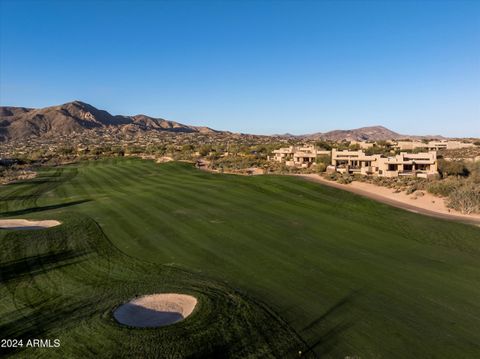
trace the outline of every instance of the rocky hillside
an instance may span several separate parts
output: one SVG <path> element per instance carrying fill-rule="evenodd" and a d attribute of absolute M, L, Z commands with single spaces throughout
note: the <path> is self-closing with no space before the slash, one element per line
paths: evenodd
<path fill-rule="evenodd" d="M 423 136 L 403 135 L 388 129 L 382 126 L 371 126 L 369 127 L 364 127 L 356 129 L 346 130 L 336 130 L 323 133 L 316 133 L 302 136 L 307 139 L 316 140 L 322 139 L 323 140 L 339 141 L 343 140 L 350 141 L 356 140 L 357 141 L 370 141 L 391 140 L 407 138 L 413 139 L 430 138 L 435 138 L 440 139 L 444 137 L 436 135 L 432 136 Z"/>
<path fill-rule="evenodd" d="M 187 132 L 213 133 L 218 131 L 205 127 L 191 126 L 159 118 L 155 118 L 143 115 L 130 116 L 112 115 L 106 111 L 100 110 L 88 104 L 79 101 L 75 101 L 61 105 L 38 109 L 18 107 L 0 107 L 0 141 L 56 135 L 65 135 L 74 132 L 80 132 L 87 129 L 104 128 L 116 131 L 129 132 L 154 131 Z"/>
<path fill-rule="evenodd" d="M 305 136 L 312 139 L 320 139 L 336 141 L 342 140 L 353 141 L 351 140 L 364 141 L 370 140 L 374 141 L 379 140 L 384 140 L 395 139 L 403 137 L 403 136 L 382 126 L 372 126 L 368 127 L 364 127 L 356 129 L 346 130 L 337 130 L 331 131 L 324 133 L 317 133 Z"/>

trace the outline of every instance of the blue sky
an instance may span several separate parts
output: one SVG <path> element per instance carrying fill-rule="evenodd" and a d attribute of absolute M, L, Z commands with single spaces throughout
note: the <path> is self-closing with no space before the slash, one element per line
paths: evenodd
<path fill-rule="evenodd" d="M 381 1 L 371 2 L 351 1 L 324 2 L 250 1 L 196 2 L 154 1 L 16 1 L 0 0 L 0 105 L 44 107 L 78 99 L 115 114 L 147 114 L 190 124 L 205 125 L 218 129 L 264 134 L 291 132 L 297 134 L 382 124 L 402 134 L 440 134 L 452 136 L 480 136 L 480 1 Z"/>

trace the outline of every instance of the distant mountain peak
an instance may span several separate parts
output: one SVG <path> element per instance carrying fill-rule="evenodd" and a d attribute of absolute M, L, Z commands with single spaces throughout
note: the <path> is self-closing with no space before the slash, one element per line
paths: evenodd
<path fill-rule="evenodd" d="M 345 130 L 335 130 L 323 133 L 315 133 L 302 136 L 307 139 L 316 140 L 323 140 L 340 141 L 344 140 L 349 141 L 371 141 L 392 140 L 396 140 L 404 138 L 444 138 L 441 136 L 426 136 L 404 135 L 393 131 L 381 125 L 377 125 L 373 126 L 368 126 L 355 129 Z"/>
<path fill-rule="evenodd" d="M 112 115 L 108 112 L 95 107 L 79 100 L 75 100 L 60 105 L 37 109 L 32 109 L 20 107 L 0 107 L 0 141 L 12 140 L 24 138 L 57 135 L 66 135 L 73 132 L 79 132 L 93 128 L 109 128 L 113 130 L 133 132 L 152 131 L 164 131 L 194 133 L 213 133 L 218 131 L 205 127 L 192 126 L 145 115 L 126 116 L 118 115 Z"/>

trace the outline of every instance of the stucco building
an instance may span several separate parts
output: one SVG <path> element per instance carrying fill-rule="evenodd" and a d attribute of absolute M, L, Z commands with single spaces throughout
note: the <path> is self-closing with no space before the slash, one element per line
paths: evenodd
<path fill-rule="evenodd" d="M 331 156 L 331 164 L 327 170 L 343 173 L 370 175 L 386 177 L 411 176 L 426 178 L 438 174 L 438 164 L 436 151 L 430 151 L 418 153 L 412 153 L 402 152 L 396 155 L 386 156 L 379 154 L 368 155 L 362 150 L 353 151 L 349 150 L 340 151 L 335 149 L 328 151 L 317 149 L 314 145 L 308 146 L 292 146 L 278 149 L 273 151 L 273 156 L 268 158 L 292 167 L 308 168 L 314 164 L 319 156 Z"/>
<path fill-rule="evenodd" d="M 423 149 L 427 151 L 451 150 L 458 149 L 475 147 L 474 143 L 467 143 L 459 141 L 451 140 L 440 140 L 438 141 L 431 141 L 427 142 L 415 141 L 398 141 L 394 144 L 394 148 L 402 151 L 406 151 L 419 149 Z"/>
<path fill-rule="evenodd" d="M 413 176 L 426 178 L 438 174 L 438 165 L 436 152 L 432 151 L 421 153 L 415 153 L 415 154 L 403 152 L 397 155 L 389 157 L 378 154 L 372 155 L 367 155 L 362 151 L 347 151 L 349 150 L 339 151 L 332 149 L 332 167 L 337 171 L 343 173 L 359 173 L 365 175 L 375 175 L 385 177 Z"/>
<path fill-rule="evenodd" d="M 325 156 L 330 156 L 330 151 L 326 151 L 318 149 L 315 146 L 311 145 L 309 146 L 292 146 L 278 149 L 273 151 L 273 156 L 269 159 L 279 162 L 284 162 L 288 166 L 293 166 L 305 168 L 309 167 L 314 164 L 318 156 L 327 155 Z"/>

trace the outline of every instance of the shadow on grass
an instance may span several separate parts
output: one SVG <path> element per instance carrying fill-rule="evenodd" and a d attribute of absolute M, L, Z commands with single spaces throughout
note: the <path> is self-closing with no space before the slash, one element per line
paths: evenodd
<path fill-rule="evenodd" d="M 185 359 L 202 359 L 206 358 L 213 359 L 221 359 L 228 358 L 231 354 L 231 346 L 227 344 L 216 344 L 218 345 L 213 345 L 209 348 L 204 348 L 202 352 L 200 353 L 193 354 L 185 357 Z"/>
<path fill-rule="evenodd" d="M 8 313 L 4 318 L 11 317 L 16 318 L 0 325 L 0 338 L 14 338 L 18 340 L 23 340 L 24 348 L 29 339 L 44 339 L 49 338 L 53 339 L 51 331 L 60 328 L 65 329 L 66 326 L 73 326 L 95 311 L 95 307 L 89 299 L 85 301 L 78 301 L 71 303 L 55 303 L 51 302 L 35 303 L 35 309 L 29 313 L 25 315 L 25 309 Z M 0 357 L 13 355 L 25 349 L 21 347 L 15 348 L 0 348 Z"/>
<path fill-rule="evenodd" d="M 169 325 L 180 321 L 184 319 L 183 315 L 178 312 L 170 312 L 150 309 L 133 303 L 125 303 L 116 309 L 113 314 L 114 318 L 120 323 L 127 326 L 143 328 L 159 327 Z"/>
<path fill-rule="evenodd" d="M 354 325 L 354 321 L 350 318 L 347 320 L 341 320 L 338 324 L 332 325 L 333 320 L 339 315 L 347 311 L 349 306 L 360 293 L 358 290 L 351 292 L 337 302 L 321 315 L 317 318 L 305 326 L 301 331 L 303 332 L 307 332 L 317 327 L 326 328 L 322 330 L 322 334 L 313 343 L 309 344 L 308 348 L 303 354 L 314 352 L 321 357 L 332 351 L 339 342 L 341 334 L 346 331 L 352 326 Z"/>
<path fill-rule="evenodd" d="M 33 213 L 57 209 L 70 207 L 92 201 L 91 199 L 84 199 L 86 200 L 81 200 L 64 203 L 60 204 L 45 206 L 28 208 L 19 210 L 4 212 L 0 212 L 0 216 L 16 216 Z"/>
<path fill-rule="evenodd" d="M 6 262 L 0 264 L 0 283 L 5 283 L 27 276 L 31 277 L 40 274 L 45 273 L 48 271 L 77 263 L 84 260 L 79 258 L 90 253 L 86 251 L 82 251 L 66 250 L 68 251 L 56 252 L 52 252 L 45 254 L 28 257 L 17 260 Z"/>

